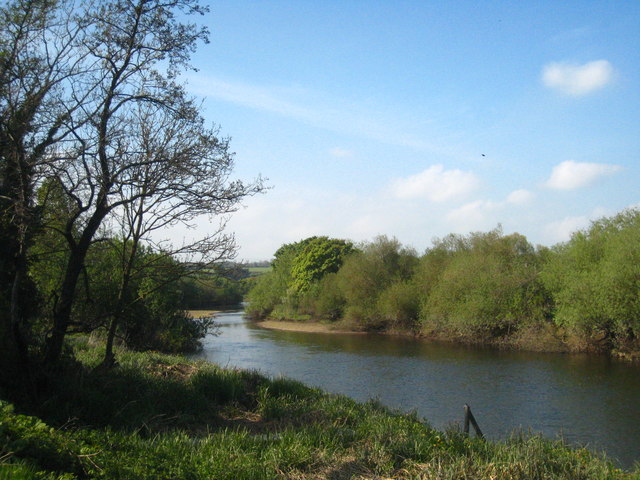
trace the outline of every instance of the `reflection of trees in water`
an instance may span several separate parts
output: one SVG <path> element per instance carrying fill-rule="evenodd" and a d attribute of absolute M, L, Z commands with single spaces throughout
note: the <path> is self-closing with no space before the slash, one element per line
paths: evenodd
<path fill-rule="evenodd" d="M 329 351 L 344 351 L 350 353 L 369 355 L 385 355 L 393 357 L 422 357 L 437 360 L 452 360 L 465 359 L 469 361 L 483 361 L 506 357 L 518 356 L 519 352 L 511 352 L 501 351 L 485 347 L 458 345 L 442 342 L 436 342 L 397 336 L 374 334 L 330 334 L 273 330 L 274 336 L 295 344 L 311 346 Z"/>

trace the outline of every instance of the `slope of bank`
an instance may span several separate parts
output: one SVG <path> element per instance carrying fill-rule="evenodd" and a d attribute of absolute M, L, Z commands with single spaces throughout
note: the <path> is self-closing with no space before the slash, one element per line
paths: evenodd
<path fill-rule="evenodd" d="M 254 372 L 223 368 L 202 362 L 190 362 L 181 357 L 118 351 L 119 366 L 109 371 L 97 369 L 101 351 L 81 340 L 74 348 L 79 362 L 68 361 L 62 373 L 51 378 L 37 400 L 30 401 L 17 390 L 0 390 L 0 478 L 47 479 L 122 478 L 133 479 L 383 479 L 509 478 L 514 479 L 640 479 L 640 469 L 633 473 L 620 471 L 611 463 L 583 449 L 571 449 L 557 441 L 546 440 L 538 436 L 516 435 L 507 441 L 491 442 L 467 437 L 457 431 L 439 432 L 412 416 L 390 411 L 375 402 L 359 403 L 342 396 L 330 395 L 288 379 L 268 379 Z"/>
<path fill-rule="evenodd" d="M 363 334 L 364 332 L 351 329 L 346 326 L 337 324 L 331 324 L 314 321 L 264 320 L 256 323 L 261 328 L 289 331 L 316 333 L 352 334 Z"/>
<path fill-rule="evenodd" d="M 606 340 L 595 335 L 587 341 L 581 341 L 570 335 L 564 334 L 562 330 L 550 324 L 528 328 L 524 328 L 512 334 L 499 337 L 487 337 L 467 335 L 453 335 L 449 332 L 441 331 L 415 332 L 404 329 L 387 329 L 364 331 L 362 327 L 345 321 L 331 322 L 324 322 L 312 320 L 267 319 L 256 321 L 256 325 L 263 328 L 278 330 L 318 333 L 347 334 L 356 334 L 371 333 L 415 338 L 416 340 L 467 345 L 475 345 L 494 348 L 535 352 L 556 353 L 589 353 L 609 356 L 630 362 L 640 362 L 640 351 L 629 349 L 623 351 L 609 348 Z"/>

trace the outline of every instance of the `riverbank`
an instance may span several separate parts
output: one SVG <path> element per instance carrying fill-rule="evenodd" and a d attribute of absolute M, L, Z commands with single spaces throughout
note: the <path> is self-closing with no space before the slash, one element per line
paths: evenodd
<path fill-rule="evenodd" d="M 287 331 L 292 331 L 314 333 L 350 334 L 365 334 L 366 332 L 351 330 L 343 326 L 318 322 L 309 322 L 278 320 L 266 320 L 255 323 L 256 325 L 262 328 Z"/>
<path fill-rule="evenodd" d="M 434 430 L 414 416 L 391 411 L 376 402 L 359 403 L 340 395 L 331 395 L 289 379 L 269 379 L 251 371 L 221 368 L 209 363 L 188 361 L 182 357 L 117 350 L 119 366 L 112 370 L 97 369 L 102 350 L 79 340 L 74 346 L 77 362 L 70 362 L 37 401 L 27 401 L 17 392 L 3 391 L 0 406 L 0 478 L 45 479 L 125 478 L 146 479 L 294 479 L 301 480 L 340 479 L 433 479 L 456 478 L 493 479 L 638 479 L 640 471 L 624 472 L 606 460 L 583 449 L 571 449 L 560 442 L 522 434 L 497 442 L 470 438 L 455 430 L 445 432 Z"/>
<path fill-rule="evenodd" d="M 602 339 L 595 337 L 591 343 L 577 340 L 550 325 L 545 327 L 525 328 L 512 335 L 496 338 L 483 338 L 471 336 L 453 335 L 446 332 L 411 332 L 400 329 L 393 329 L 367 332 L 358 327 L 345 322 L 329 323 L 310 320 L 283 320 L 267 319 L 254 322 L 257 326 L 268 329 L 314 333 L 343 334 L 362 334 L 371 333 L 408 338 L 412 338 L 419 341 L 485 347 L 498 349 L 547 353 L 582 353 L 604 355 L 631 363 L 640 363 L 640 351 L 631 351 L 609 350 L 602 346 Z"/>

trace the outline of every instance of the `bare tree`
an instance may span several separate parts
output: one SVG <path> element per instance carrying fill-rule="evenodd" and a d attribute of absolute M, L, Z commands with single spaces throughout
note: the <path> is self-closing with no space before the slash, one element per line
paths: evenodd
<path fill-rule="evenodd" d="M 70 323 L 76 288 L 88 251 L 100 227 L 111 217 L 119 215 L 138 243 L 150 231 L 175 222 L 189 222 L 202 213 L 217 215 L 232 212 L 242 199 L 263 189 L 260 180 L 250 184 L 228 180 L 233 164 L 227 141 L 219 138 L 216 131 L 205 127 L 196 105 L 177 81 L 178 74 L 189 65 L 189 57 L 199 41 L 207 41 L 207 30 L 178 20 L 178 14 L 201 14 L 205 11 L 196 0 L 112 0 L 101 2 L 94 14 L 89 16 L 91 32 L 79 48 L 86 52 L 89 68 L 83 77 L 86 90 L 81 112 L 74 117 L 76 128 L 61 146 L 64 156 L 48 164 L 48 174 L 56 177 L 76 208 L 63 230 L 70 250 L 58 298 L 52 313 L 53 326 L 47 341 L 46 361 L 54 363 L 60 358 L 64 339 Z M 231 251 L 233 238 L 217 232 L 193 246 L 194 250 L 224 257 Z"/>
<path fill-rule="evenodd" d="M 25 286 L 27 282 L 27 249 L 39 222 L 33 192 L 41 176 L 52 178 L 66 197 L 69 211 L 64 224 L 55 226 L 69 248 L 62 281 L 51 311 L 51 329 L 46 342 L 45 362 L 58 361 L 70 322 L 76 289 L 88 252 L 100 229 L 110 220 L 120 224 L 122 232 L 138 245 L 154 231 L 178 222 L 188 223 L 203 213 L 215 216 L 230 214 L 244 197 L 263 190 L 261 179 L 249 184 L 228 179 L 234 162 L 227 140 L 219 138 L 217 131 L 205 126 L 194 100 L 187 96 L 177 77 L 189 66 L 190 55 L 199 42 L 207 42 L 207 30 L 183 19 L 206 12 L 197 0 L 99 0 L 75 3 L 71 0 L 15 0 L 0 7 L 0 235 L 4 241 L 2 251 L 1 298 L 9 305 L 10 315 L 3 314 L 0 325 L 3 341 L 15 357 L 26 359 L 26 348 L 19 326 L 25 322 Z M 206 254 L 204 260 L 231 256 L 234 237 L 223 233 L 224 219 L 217 231 L 172 253 Z M 112 324 L 117 328 L 117 313 Z"/>
<path fill-rule="evenodd" d="M 109 366 L 114 363 L 113 343 L 121 317 L 126 309 L 142 297 L 127 300 L 127 290 L 133 277 L 143 275 L 154 266 L 160 256 L 150 256 L 152 264 L 135 262 L 141 244 L 152 245 L 157 252 L 189 262 L 193 268 L 175 270 L 164 278 L 164 282 L 173 282 L 187 275 L 192 275 L 220 260 L 233 258 L 235 251 L 234 235 L 225 233 L 226 216 L 236 210 L 244 197 L 261 191 L 263 187 L 261 180 L 249 185 L 229 180 L 234 164 L 227 139 L 220 139 L 217 130 L 204 128 L 202 119 L 191 103 L 185 104 L 182 111 L 167 110 L 155 104 L 144 103 L 139 106 L 131 127 L 133 147 L 137 157 L 121 180 L 118 201 L 122 205 L 111 212 L 111 217 L 119 230 L 122 241 L 118 242 L 121 260 L 121 276 L 116 303 L 108 328 L 104 365 Z M 177 224 L 191 226 L 192 220 L 205 214 L 216 221 L 215 229 L 197 239 L 177 246 L 165 241 L 158 240 L 159 232 Z"/>

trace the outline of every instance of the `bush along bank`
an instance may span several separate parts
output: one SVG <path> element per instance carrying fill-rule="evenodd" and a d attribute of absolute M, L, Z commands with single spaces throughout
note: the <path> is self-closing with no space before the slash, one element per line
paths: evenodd
<path fill-rule="evenodd" d="M 505 235 L 500 227 L 488 232 L 477 232 L 466 235 L 453 234 L 438 240 L 422 255 L 392 239 L 381 237 L 341 252 L 331 270 L 322 271 L 324 256 L 317 253 L 321 247 L 313 238 L 281 247 L 276 253 L 272 271 L 260 278 L 248 295 L 248 314 L 254 318 L 313 320 L 328 323 L 339 322 L 341 329 L 406 333 L 442 340 L 535 350 L 609 353 L 631 359 L 640 357 L 640 212 L 636 209 L 594 222 L 588 229 L 574 233 L 568 242 L 551 247 L 534 247 L 520 233 Z M 300 276 L 306 269 L 315 275 Z"/>
<path fill-rule="evenodd" d="M 468 437 L 458 431 L 439 432 L 414 416 L 390 411 L 376 402 L 358 403 L 342 396 L 330 395 L 287 379 L 268 379 L 254 372 L 222 368 L 211 364 L 190 362 L 180 357 L 119 351 L 119 365 L 109 370 L 97 368 L 101 354 L 81 341 L 76 346 L 77 361 L 68 361 L 56 384 L 51 382 L 38 400 L 29 401 L 17 391 L 3 391 L 0 406 L 0 478 L 45 479 L 266 479 L 287 478 L 304 479 L 445 478 L 576 479 L 640 479 L 640 470 L 625 473 L 604 458 L 583 449 L 571 449 L 561 442 L 517 433 L 507 440 L 495 442 Z"/>

